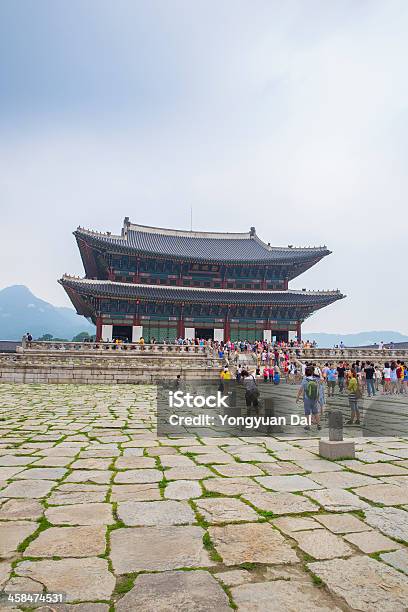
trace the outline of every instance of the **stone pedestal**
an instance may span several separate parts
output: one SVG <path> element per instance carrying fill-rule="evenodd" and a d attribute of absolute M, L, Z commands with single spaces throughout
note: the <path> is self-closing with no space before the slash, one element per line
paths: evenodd
<path fill-rule="evenodd" d="M 322 457 L 333 460 L 344 459 L 355 459 L 355 441 L 341 441 L 319 440 L 319 455 Z"/>

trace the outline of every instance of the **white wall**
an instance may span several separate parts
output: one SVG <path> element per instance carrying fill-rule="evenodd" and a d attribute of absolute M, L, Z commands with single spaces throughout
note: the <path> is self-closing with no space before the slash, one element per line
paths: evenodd
<path fill-rule="evenodd" d="M 214 341 L 223 341 L 224 339 L 224 330 L 222 329 L 215 328 L 214 331 Z"/>
<path fill-rule="evenodd" d="M 135 342 L 139 342 L 140 339 L 143 335 L 143 326 L 139 325 L 137 325 L 132 327 L 132 342 L 137 343 Z"/>
<path fill-rule="evenodd" d="M 271 342 L 272 337 L 272 333 L 271 330 L 263 330 L 263 337 L 264 341 L 269 342 Z"/>
<path fill-rule="evenodd" d="M 185 327 L 184 337 L 187 339 L 194 339 L 195 337 L 195 328 L 193 328 Z"/>
<path fill-rule="evenodd" d="M 112 341 L 113 324 L 112 326 L 111 324 L 107 325 L 103 324 L 102 327 L 102 340 L 105 341 Z"/>

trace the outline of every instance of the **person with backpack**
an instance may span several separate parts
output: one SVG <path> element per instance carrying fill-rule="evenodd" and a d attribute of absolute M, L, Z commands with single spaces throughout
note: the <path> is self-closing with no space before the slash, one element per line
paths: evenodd
<path fill-rule="evenodd" d="M 254 407 L 258 411 L 259 402 L 258 399 L 260 394 L 257 385 L 256 380 L 254 375 L 249 373 L 247 370 L 243 370 L 241 375 L 245 389 L 245 400 L 247 408 Z"/>
<path fill-rule="evenodd" d="M 314 374 L 314 370 L 313 366 L 307 366 L 305 372 L 305 376 L 302 381 L 297 395 L 296 402 L 300 401 L 301 397 L 303 397 L 304 411 L 306 417 L 311 415 L 312 423 L 316 424 L 318 430 L 321 430 L 319 409 L 320 397 L 319 383 Z M 310 430 L 310 426 L 306 425 L 303 429 Z"/>

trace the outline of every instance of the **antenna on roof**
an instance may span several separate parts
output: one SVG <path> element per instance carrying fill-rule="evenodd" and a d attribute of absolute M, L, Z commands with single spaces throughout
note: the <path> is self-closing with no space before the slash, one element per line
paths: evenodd
<path fill-rule="evenodd" d="M 192 233 L 193 225 L 193 208 L 191 204 L 190 206 L 190 230 Z"/>

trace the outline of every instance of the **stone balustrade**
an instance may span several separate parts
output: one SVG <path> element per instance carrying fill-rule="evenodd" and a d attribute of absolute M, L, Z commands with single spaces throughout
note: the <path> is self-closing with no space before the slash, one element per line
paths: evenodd
<path fill-rule="evenodd" d="M 300 360 L 315 362 L 330 362 L 337 363 L 340 361 L 345 361 L 351 363 L 357 360 L 364 361 L 372 361 L 376 363 L 384 363 L 385 361 L 402 360 L 408 362 L 408 349 L 400 349 L 396 348 L 390 349 L 385 348 L 381 350 L 377 348 L 356 348 L 331 349 L 321 348 L 303 348 L 297 350 L 297 354 Z M 296 351 L 296 349 L 291 350 Z"/>
<path fill-rule="evenodd" d="M 159 343 L 151 344 L 129 343 L 119 344 L 102 342 L 98 343 L 86 342 L 68 342 L 52 341 L 32 341 L 29 346 L 24 342 L 21 347 L 17 347 L 17 352 L 48 352 L 63 351 L 77 354 L 97 352 L 99 354 L 104 352 L 120 354 L 135 354 L 142 355 L 163 353 L 184 356 L 197 355 L 212 356 L 215 351 L 213 347 L 193 345 L 163 344 Z M 408 361 L 408 349 L 390 348 L 379 349 L 375 348 L 351 348 L 293 348 L 288 350 L 299 358 L 308 361 L 328 361 L 337 362 L 342 360 L 352 362 L 356 360 L 382 362 L 400 359 Z"/>
<path fill-rule="evenodd" d="M 77 342 L 55 341 L 32 341 L 31 343 L 23 342 L 21 347 L 17 347 L 17 352 L 42 352 L 48 352 L 61 351 L 78 353 L 103 352 L 122 354 L 126 352 L 129 354 L 158 354 L 162 353 L 171 354 L 177 354 L 183 356 L 188 356 L 194 354 L 206 356 L 214 351 L 211 347 L 194 345 L 158 344 L 125 343 L 121 344 L 102 342 Z"/>

